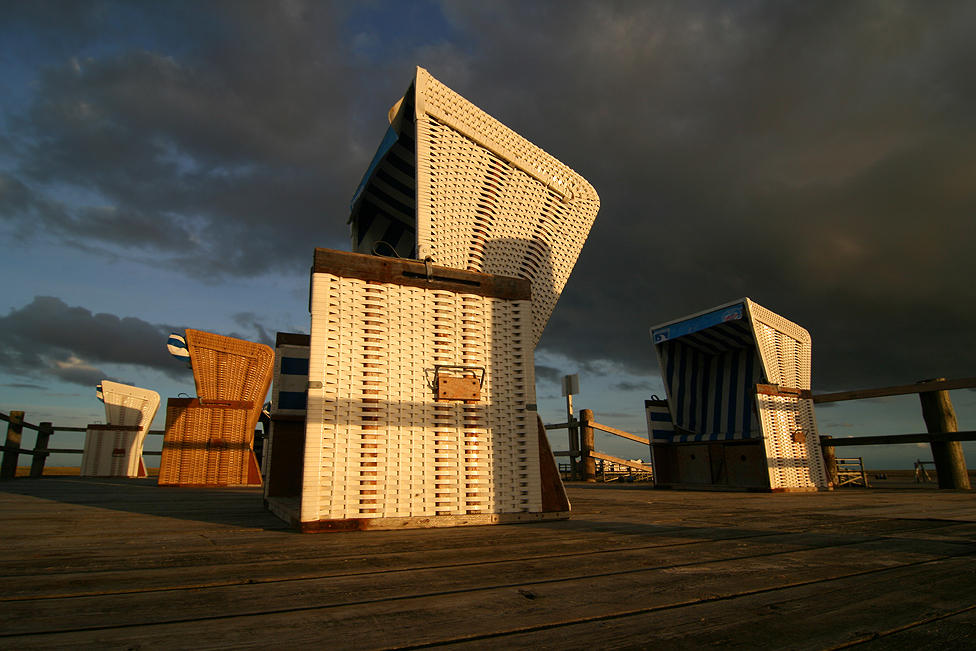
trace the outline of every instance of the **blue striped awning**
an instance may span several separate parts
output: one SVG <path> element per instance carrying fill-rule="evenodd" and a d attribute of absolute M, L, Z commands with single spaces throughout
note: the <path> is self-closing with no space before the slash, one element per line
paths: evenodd
<path fill-rule="evenodd" d="M 763 372 L 750 322 L 746 319 L 745 305 L 741 303 L 653 330 L 652 336 L 660 358 L 665 383 L 667 387 L 676 434 L 670 438 L 672 442 L 696 442 L 749 439 L 761 437 L 760 425 L 753 409 L 753 388 L 762 380 Z"/>
<path fill-rule="evenodd" d="M 170 333 L 167 343 L 167 348 L 172 355 L 177 359 L 185 363 L 189 367 L 191 366 L 190 361 L 190 355 L 185 338 L 177 333 Z"/>
<path fill-rule="evenodd" d="M 410 87 L 353 197 L 349 222 L 352 228 L 353 251 L 359 253 L 389 255 L 393 253 L 402 258 L 416 258 L 416 128 L 414 116 L 414 91 Z M 388 246 L 379 247 L 381 242 Z"/>

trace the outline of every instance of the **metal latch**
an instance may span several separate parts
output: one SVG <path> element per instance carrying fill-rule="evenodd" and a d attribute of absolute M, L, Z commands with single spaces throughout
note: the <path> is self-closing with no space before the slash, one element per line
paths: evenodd
<path fill-rule="evenodd" d="M 434 365 L 434 387 L 437 400 L 459 400 L 467 402 L 478 402 L 486 374 L 486 367 L 472 366 Z"/>

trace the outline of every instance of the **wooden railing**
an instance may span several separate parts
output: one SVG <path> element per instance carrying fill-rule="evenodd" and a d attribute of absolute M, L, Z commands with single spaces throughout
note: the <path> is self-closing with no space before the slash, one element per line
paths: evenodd
<path fill-rule="evenodd" d="M 50 438 L 55 432 L 69 432 L 84 433 L 88 429 L 84 427 L 75 427 L 53 426 L 51 422 L 42 422 L 36 425 L 25 421 L 25 411 L 11 411 L 10 415 L 0 412 L 0 420 L 8 423 L 6 440 L 3 449 L 2 463 L 0 463 L 0 480 L 9 480 L 15 478 L 20 455 L 27 455 L 33 457 L 29 474 L 31 478 L 42 477 L 47 458 L 52 454 L 83 454 L 83 448 L 49 448 Z M 34 449 L 22 448 L 23 429 L 37 431 Z M 144 451 L 143 456 L 160 456 L 160 451 Z M 163 431 L 151 430 L 146 434 L 155 435 L 164 435 Z"/>
<path fill-rule="evenodd" d="M 922 413 L 927 429 L 927 433 L 854 437 L 836 440 L 828 436 L 821 436 L 821 445 L 830 479 L 836 485 L 838 481 L 834 448 L 852 446 L 930 443 L 940 488 L 970 489 L 970 481 L 960 441 L 976 441 L 976 431 L 958 431 L 957 419 L 948 394 L 949 390 L 976 387 L 976 377 L 951 380 L 937 379 L 920 382 L 916 384 L 814 395 L 808 390 L 782 388 L 775 385 L 758 384 L 756 388 L 757 394 L 791 396 L 809 399 L 816 404 L 914 394 L 918 394 L 921 403 Z"/>
<path fill-rule="evenodd" d="M 0 465 L 0 481 L 15 479 L 20 455 L 33 456 L 29 476 L 35 478 L 42 476 L 47 458 L 52 454 L 83 454 L 84 450 L 79 448 L 49 448 L 50 438 L 55 432 L 65 432 L 86 433 L 87 427 L 73 427 L 53 426 L 51 422 L 42 422 L 36 425 L 25 421 L 25 411 L 11 411 L 9 415 L 0 411 L 0 421 L 6 421 L 8 425 L 5 443 L 2 447 L 3 455 Z M 33 450 L 22 448 L 23 429 L 37 431 L 37 436 Z M 161 430 L 149 430 L 146 435 L 163 436 L 165 432 Z M 142 456 L 160 456 L 162 451 L 144 451 Z M 255 444 L 264 434 L 259 430 L 255 431 Z"/>
<path fill-rule="evenodd" d="M 578 459 L 578 464 L 573 464 L 571 472 L 572 478 L 590 482 L 596 482 L 596 461 L 600 460 L 632 468 L 642 473 L 652 473 L 650 465 L 623 459 L 596 451 L 594 431 L 598 430 L 648 446 L 648 439 L 594 421 L 592 410 L 584 409 L 580 411 L 580 419 L 563 423 L 546 425 L 546 430 L 568 429 L 570 433 L 570 451 L 553 452 L 555 456 L 568 456 L 572 459 Z M 574 441 L 575 436 L 580 437 Z"/>

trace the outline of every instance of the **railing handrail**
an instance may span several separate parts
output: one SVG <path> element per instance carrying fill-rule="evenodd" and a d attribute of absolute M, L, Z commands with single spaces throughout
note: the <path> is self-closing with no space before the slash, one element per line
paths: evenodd
<path fill-rule="evenodd" d="M 976 377 L 951 380 L 935 380 L 906 385 L 819 394 L 814 394 L 808 389 L 793 389 L 771 384 L 756 384 L 757 393 L 764 395 L 777 395 L 797 397 L 811 400 L 815 404 L 843 401 L 925 393 L 970 388 L 976 387 Z"/>

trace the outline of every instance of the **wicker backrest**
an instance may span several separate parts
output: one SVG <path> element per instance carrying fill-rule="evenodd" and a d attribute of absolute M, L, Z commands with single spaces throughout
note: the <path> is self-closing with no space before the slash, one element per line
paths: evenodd
<path fill-rule="evenodd" d="M 533 286 L 533 342 L 537 343 L 578 257 L 599 208 L 599 197 L 591 185 L 580 175 L 443 85 L 421 67 L 405 97 L 390 111 L 391 127 L 353 200 L 353 251 L 367 253 L 393 248 L 401 257 L 430 258 L 435 265 L 528 279 Z"/>
<path fill-rule="evenodd" d="M 103 380 L 100 385 L 102 399 L 104 403 L 107 423 L 111 425 L 122 426 L 141 426 L 143 437 L 150 426 L 156 414 L 160 404 L 160 395 L 154 391 L 105 380 Z"/>
<path fill-rule="evenodd" d="M 249 401 L 253 403 L 248 427 L 252 434 L 257 424 L 272 380 L 274 364 L 274 351 L 266 345 L 187 328 L 186 337 L 198 397 L 204 401 Z"/>

